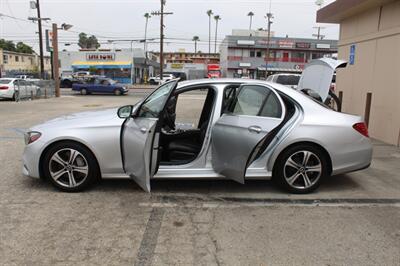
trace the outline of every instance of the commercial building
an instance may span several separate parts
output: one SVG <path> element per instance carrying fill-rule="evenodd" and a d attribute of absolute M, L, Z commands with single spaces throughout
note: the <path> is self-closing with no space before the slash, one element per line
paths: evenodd
<path fill-rule="evenodd" d="M 36 54 L 19 53 L 0 49 L 0 76 L 12 76 L 21 74 L 38 75 L 40 62 L 40 57 Z M 45 73 L 49 78 L 51 74 L 51 64 L 50 57 L 44 56 L 44 61 Z"/>
<path fill-rule="evenodd" d="M 186 52 L 185 49 L 180 49 L 176 52 L 168 52 L 164 53 L 164 62 L 165 66 L 164 71 L 169 73 L 181 72 L 185 73 L 188 79 L 198 79 L 203 78 L 207 76 L 207 64 L 219 64 L 220 59 L 219 57 L 219 53 L 211 53 L 211 54 L 199 52 L 196 53 L 192 52 Z M 159 56 L 158 52 L 153 53 L 157 56 Z"/>
<path fill-rule="evenodd" d="M 369 122 L 369 130 L 371 136 L 391 144 L 400 146 L 400 25 L 400 1 L 396 0 L 338 0 L 318 11 L 316 21 L 324 23 L 340 23 L 340 39 L 338 45 L 338 58 L 350 61 L 348 67 L 337 71 L 337 90 L 343 91 L 343 111 L 364 116 Z M 369 107 L 367 102 L 371 103 Z"/>
<path fill-rule="evenodd" d="M 296 72 L 300 73 L 304 67 L 310 60 L 323 57 L 331 57 L 337 53 L 337 40 L 323 40 L 299 38 L 281 37 L 276 37 L 272 36 L 268 45 L 268 41 L 267 32 L 263 31 L 237 30 L 233 30 L 232 34 L 225 37 L 220 47 L 220 61 L 223 77 L 240 77 L 245 76 L 251 78 L 263 79 L 270 74 L 281 72 Z M 269 45 L 269 56 L 266 55 Z"/>
<path fill-rule="evenodd" d="M 92 74 L 102 75 L 113 79 L 123 83 L 140 83 L 144 81 L 146 75 L 154 75 L 155 71 L 159 68 L 159 64 L 154 60 L 152 55 L 149 53 L 147 60 L 143 49 L 136 48 L 134 49 L 118 49 L 112 50 L 108 49 L 69 51 L 62 51 L 59 55 L 61 66 L 60 73 L 68 73 L 80 71 L 88 71 Z"/>

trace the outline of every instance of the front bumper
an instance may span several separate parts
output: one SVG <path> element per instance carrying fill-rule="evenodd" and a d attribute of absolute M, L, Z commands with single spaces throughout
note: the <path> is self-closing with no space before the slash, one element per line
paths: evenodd
<path fill-rule="evenodd" d="M 22 172 L 25 176 L 29 176 L 35 178 L 40 178 L 39 163 L 42 152 L 43 143 L 39 140 L 35 142 L 25 146 L 22 158 Z"/>

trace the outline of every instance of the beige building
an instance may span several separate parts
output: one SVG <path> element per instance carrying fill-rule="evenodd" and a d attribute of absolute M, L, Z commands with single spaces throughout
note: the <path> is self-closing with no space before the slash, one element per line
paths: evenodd
<path fill-rule="evenodd" d="M 0 49 L 0 70 L 3 75 L 7 75 L 11 73 L 31 73 L 38 72 L 40 63 L 39 60 L 39 56 L 36 54 L 31 54 L 19 53 Z M 44 58 L 45 73 L 46 72 L 50 73 L 51 67 L 50 57 L 46 56 Z"/>
<path fill-rule="evenodd" d="M 337 0 L 317 12 L 317 22 L 326 23 L 340 23 L 340 39 L 338 45 L 338 58 L 349 61 L 348 67 L 337 72 L 337 91 L 343 91 L 343 112 L 364 115 L 366 111 L 367 93 L 371 93 L 372 97 L 369 122 L 369 130 L 372 137 L 394 145 L 400 146 L 400 0 Z"/>

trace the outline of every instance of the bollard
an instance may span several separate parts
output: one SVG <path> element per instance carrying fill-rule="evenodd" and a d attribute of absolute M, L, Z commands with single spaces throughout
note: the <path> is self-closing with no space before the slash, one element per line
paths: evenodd
<path fill-rule="evenodd" d="M 368 128 L 369 125 L 370 113 L 372 98 L 372 93 L 369 92 L 368 94 L 367 92 L 366 103 L 364 117 L 366 125 L 367 125 Z"/>
<path fill-rule="evenodd" d="M 33 91 L 31 91 L 31 100 L 34 100 Z"/>
<path fill-rule="evenodd" d="M 44 94 L 44 98 L 47 99 L 47 88 L 45 88 Z"/>
<path fill-rule="evenodd" d="M 343 91 L 339 91 L 339 100 L 341 104 L 340 105 L 338 109 L 339 113 L 340 112 L 342 111 L 343 101 Z"/>

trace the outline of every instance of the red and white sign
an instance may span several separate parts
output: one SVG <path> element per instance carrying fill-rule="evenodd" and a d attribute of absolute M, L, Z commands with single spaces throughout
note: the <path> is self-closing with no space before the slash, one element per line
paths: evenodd
<path fill-rule="evenodd" d="M 282 40 L 278 42 L 278 46 L 281 48 L 293 48 L 294 46 L 294 42 L 292 41 L 286 40 Z"/>

